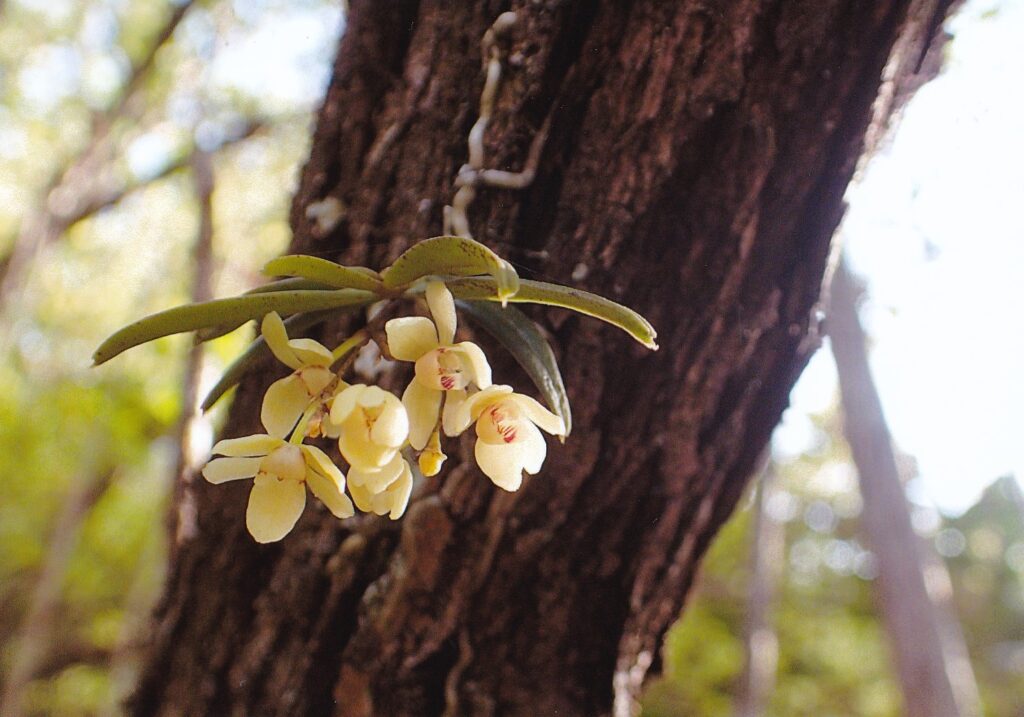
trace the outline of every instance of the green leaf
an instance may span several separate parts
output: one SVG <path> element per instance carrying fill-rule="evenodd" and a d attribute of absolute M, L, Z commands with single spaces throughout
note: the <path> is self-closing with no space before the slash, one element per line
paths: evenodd
<path fill-rule="evenodd" d="M 507 301 L 515 303 L 535 303 L 569 309 L 607 322 L 621 329 L 645 346 L 657 351 L 656 331 L 644 317 L 627 307 L 595 294 L 561 285 L 524 279 L 520 281 L 519 291 Z M 475 300 L 500 301 L 496 282 L 490 278 L 467 278 L 445 282 L 455 298 Z"/>
<path fill-rule="evenodd" d="M 533 321 L 515 307 L 501 307 L 487 301 L 458 301 L 457 306 L 503 346 L 523 368 L 537 387 L 551 410 L 564 420 L 567 437 L 571 430 L 571 410 L 563 380 L 552 349 Z"/>
<path fill-rule="evenodd" d="M 441 236 L 419 242 L 400 255 L 393 264 L 381 273 L 385 287 L 394 288 L 406 286 L 420 278 L 431 275 L 460 277 L 490 275 L 495 283 L 497 300 L 504 303 L 518 291 L 520 282 L 518 275 L 512 266 L 483 244 L 467 238 L 451 236 Z"/>
<path fill-rule="evenodd" d="M 271 352 L 263 337 L 259 334 L 246 349 L 226 370 L 219 380 L 211 389 L 201 404 L 202 411 L 207 411 L 225 394 L 232 388 L 237 385 L 248 371 L 258 363 L 270 356 Z M 325 320 L 332 315 L 335 311 L 319 311 L 295 315 L 284 321 L 285 326 L 289 336 L 294 336 Z"/>
<path fill-rule="evenodd" d="M 281 280 L 270 282 L 246 291 L 243 295 L 247 296 L 255 294 L 294 290 L 330 290 L 334 287 L 322 283 L 302 278 L 289 278 Z M 199 329 L 195 332 L 195 343 L 198 344 L 218 338 L 234 331 L 241 327 L 245 321 Z"/>
<path fill-rule="evenodd" d="M 382 286 L 380 276 L 372 270 L 364 267 L 348 267 L 317 257 L 305 255 L 287 255 L 272 260 L 265 265 L 263 272 L 269 276 L 282 276 L 299 277 L 342 289 L 355 289 L 379 293 Z"/>
<path fill-rule="evenodd" d="M 286 315 L 320 310 L 350 308 L 365 306 L 379 299 L 378 295 L 367 292 L 351 290 L 338 290 L 326 291 L 306 290 L 261 293 L 176 307 L 144 318 L 117 331 L 103 342 L 93 355 L 94 365 L 100 365 L 128 349 L 164 336 L 210 327 L 228 325 L 262 317 L 273 311 Z"/>
<path fill-rule="evenodd" d="M 253 288 L 243 293 L 243 295 L 249 295 L 282 291 L 297 290 L 330 290 L 336 288 L 340 288 L 327 283 L 299 277 L 297 278 L 287 278 L 269 282 Z"/>

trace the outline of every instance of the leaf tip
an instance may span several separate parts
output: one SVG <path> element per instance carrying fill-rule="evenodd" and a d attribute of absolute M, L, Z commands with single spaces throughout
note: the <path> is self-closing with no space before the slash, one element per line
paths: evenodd
<path fill-rule="evenodd" d="M 226 392 L 219 389 L 219 386 L 213 389 L 203 400 L 200 405 L 200 409 L 203 414 L 207 413 L 219 400 Z"/>

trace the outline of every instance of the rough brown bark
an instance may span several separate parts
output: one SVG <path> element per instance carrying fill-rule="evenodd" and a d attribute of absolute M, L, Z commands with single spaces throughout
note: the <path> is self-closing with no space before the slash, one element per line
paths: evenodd
<path fill-rule="evenodd" d="M 511 2 L 520 17 L 507 48 L 515 63 L 506 73 L 486 140 L 488 166 L 520 169 L 534 135 L 546 121 L 551 127 L 534 184 L 522 191 L 481 190 L 470 216 L 475 235 L 518 264 L 523 275 L 580 285 L 632 305 L 653 320 L 663 349 L 651 355 L 595 321 L 549 311 L 535 314 L 550 331 L 574 407 L 574 432 L 566 446 L 552 446 L 544 471 L 515 495 L 503 494 L 456 455 L 441 479 L 430 480 L 399 524 L 370 519 L 341 524 L 310 508 L 290 537 L 278 545 L 257 547 L 244 532 L 245 486 L 197 486 L 198 534 L 179 548 L 157 617 L 150 657 L 132 704 L 136 714 L 422 715 L 449 714 L 591 715 L 628 712 L 711 538 L 728 517 L 806 359 L 817 345 L 816 304 L 842 197 L 860 154 L 887 59 L 914 4 L 909 0 L 758 0 L 657 2 Z M 479 40 L 509 3 L 354 2 L 293 211 L 294 249 L 379 267 L 412 242 L 438 233 L 481 88 Z M 232 435 L 256 431 L 260 391 L 276 373 L 270 368 L 240 389 L 227 430 Z M 307 207 L 331 196 L 348 208 L 342 222 L 326 230 L 307 216 Z M 507 361 L 495 360 L 496 377 L 526 385 Z M 939 1 L 926 10 L 940 19 L 947 4 Z M 384 376 L 397 387 L 405 376 Z"/>

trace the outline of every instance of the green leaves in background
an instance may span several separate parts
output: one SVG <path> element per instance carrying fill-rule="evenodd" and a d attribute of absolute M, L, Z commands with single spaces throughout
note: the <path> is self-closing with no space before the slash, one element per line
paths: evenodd
<path fill-rule="evenodd" d="M 655 341 L 657 334 L 652 325 L 641 315 L 629 308 L 598 295 L 558 284 L 521 279 L 519 291 L 507 300 L 514 303 L 535 303 L 569 309 L 607 322 L 625 331 L 645 347 L 655 351 L 658 347 Z M 499 288 L 493 278 L 455 279 L 447 284 L 450 290 L 457 299 L 501 301 Z"/>
<path fill-rule="evenodd" d="M 515 307 L 498 307 L 489 301 L 457 301 L 457 306 L 503 346 L 523 368 L 541 393 L 549 407 L 554 413 L 562 418 L 566 426 L 565 437 L 571 432 L 571 410 L 561 373 L 549 344 L 532 320 Z"/>
<path fill-rule="evenodd" d="M 504 303 L 516 294 L 520 286 L 520 280 L 516 271 L 510 264 L 484 245 L 468 238 L 449 236 L 441 236 L 419 242 L 398 257 L 392 265 L 382 272 L 383 284 L 390 289 L 404 287 L 425 276 L 458 277 L 489 275 L 494 283 L 496 299 Z"/>

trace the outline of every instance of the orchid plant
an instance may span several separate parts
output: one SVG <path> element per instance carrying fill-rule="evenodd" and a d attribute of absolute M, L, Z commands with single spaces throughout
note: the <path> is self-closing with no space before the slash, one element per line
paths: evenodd
<path fill-rule="evenodd" d="M 278 278 L 241 296 L 182 306 L 149 316 L 116 332 L 95 351 L 94 361 L 98 366 L 131 347 L 175 333 L 194 332 L 200 342 L 234 331 L 250 320 L 261 321 L 261 333 L 225 373 L 201 405 L 206 411 L 270 353 L 293 372 L 271 384 L 263 399 L 260 418 L 267 433 L 217 442 L 202 475 L 212 483 L 253 478 L 245 522 L 258 543 L 279 541 L 294 527 L 305 507 L 306 487 L 338 518 L 349 518 L 359 511 L 397 519 L 404 515 L 418 476 L 437 477 L 446 459 L 441 437 L 455 438 L 475 424 L 475 459 L 482 472 L 500 489 L 518 491 L 526 474 L 538 474 L 548 451 L 543 431 L 565 440 L 571 429 L 570 406 L 554 353 L 536 325 L 510 303 L 535 303 L 569 309 L 616 325 L 650 350 L 657 349 L 654 327 L 636 312 L 604 297 L 558 284 L 521 279 L 511 264 L 471 237 L 467 211 L 481 186 L 522 189 L 531 184 L 547 132 L 546 124 L 534 138 L 526 165 L 519 173 L 485 168 L 483 140 L 503 73 L 502 52 L 498 38 L 510 34 L 518 21 L 515 11 L 502 12 L 481 39 L 484 79 L 478 118 L 467 138 L 468 160 L 455 178 L 456 193 L 444 212 L 445 235 L 417 242 L 383 270 L 344 266 L 315 256 L 287 255 L 268 262 L 263 273 Z M 486 353 L 473 341 L 456 341 L 458 309 L 489 334 L 523 367 L 547 405 L 494 381 Z M 401 398 L 379 387 L 345 381 L 356 352 L 372 342 L 388 358 L 413 364 L 412 376 Z M 364 326 L 333 349 L 309 338 L 291 338 L 340 313 L 364 312 Z M 422 299 L 430 316 L 403 316 L 387 320 L 381 332 L 375 316 L 388 316 L 386 304 Z M 337 453 L 348 467 L 347 474 L 319 447 L 308 441 L 337 440 Z M 339 202 L 328 198 L 316 206 L 318 215 Z"/>
<path fill-rule="evenodd" d="M 539 473 L 548 449 L 541 430 L 564 440 L 571 430 L 571 413 L 561 374 L 550 347 L 535 324 L 511 304 L 536 303 L 573 310 L 613 324 L 650 349 L 656 349 L 654 328 L 636 312 L 600 296 L 562 285 L 520 279 L 513 267 L 487 247 L 467 237 L 441 236 L 416 243 L 381 273 L 299 254 L 271 260 L 264 272 L 280 278 L 241 296 L 178 307 L 149 316 L 116 332 L 95 351 L 94 362 L 101 365 L 129 348 L 167 335 L 195 331 L 199 342 L 234 330 L 251 320 L 260 320 L 260 334 L 228 370 L 202 404 L 207 410 L 259 363 L 272 356 L 292 371 L 268 387 L 259 414 L 266 433 L 218 441 L 202 475 L 213 484 L 252 478 L 245 523 L 254 539 L 262 543 L 280 540 L 292 529 L 304 510 L 307 487 L 336 518 L 348 518 L 360 511 L 398 519 L 405 513 L 417 478 L 438 476 L 446 458 L 442 443 L 476 425 L 475 459 L 481 471 L 500 489 L 518 491 L 525 475 Z M 492 368 L 484 351 L 473 341 L 456 341 L 459 308 L 510 352 L 531 378 L 546 404 L 492 381 Z M 372 342 L 385 357 L 414 364 L 402 398 L 380 387 L 345 380 L 357 352 Z M 360 312 L 365 325 L 333 349 L 314 340 L 292 336 L 336 314 Z M 366 316 L 390 315 L 379 304 L 422 300 L 429 316 L 398 316 L 380 325 Z M 329 440 L 336 442 L 338 461 L 324 450 Z"/>

